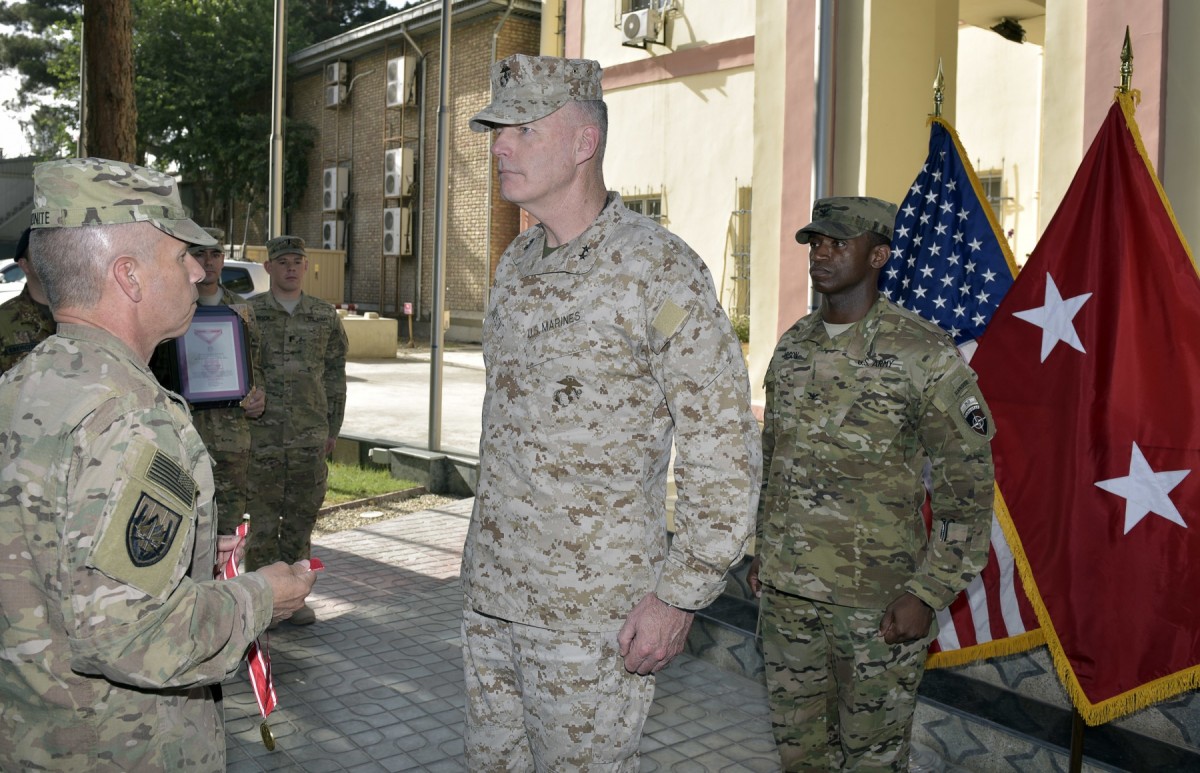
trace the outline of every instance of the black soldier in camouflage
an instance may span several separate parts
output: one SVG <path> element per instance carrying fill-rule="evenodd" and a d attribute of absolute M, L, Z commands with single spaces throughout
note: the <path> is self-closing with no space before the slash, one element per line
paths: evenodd
<path fill-rule="evenodd" d="M 872 197 L 838 197 L 817 201 L 811 223 L 797 233 L 797 241 L 809 245 L 809 272 L 814 288 L 823 295 L 820 309 L 797 322 L 780 340 L 767 371 L 763 437 L 764 477 L 750 585 L 761 594 L 761 628 L 774 732 L 787 771 L 907 770 L 912 714 L 929 642 L 936 633 L 933 612 L 948 605 L 986 563 L 993 489 L 990 441 L 992 430 L 974 375 L 947 335 L 934 325 L 879 296 L 877 275 L 887 261 L 896 206 Z M 935 530 L 928 536 L 921 510 L 926 490 L 923 472 L 930 462 Z"/>

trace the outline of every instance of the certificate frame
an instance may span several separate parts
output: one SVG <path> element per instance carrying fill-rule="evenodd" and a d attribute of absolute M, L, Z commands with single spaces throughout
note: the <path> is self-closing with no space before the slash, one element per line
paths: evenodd
<path fill-rule="evenodd" d="M 241 316 L 229 306 L 198 306 L 187 331 L 176 340 L 174 364 L 178 375 L 178 393 L 197 409 L 207 408 L 229 407 L 240 403 L 251 390 L 251 371 L 246 326 Z"/>

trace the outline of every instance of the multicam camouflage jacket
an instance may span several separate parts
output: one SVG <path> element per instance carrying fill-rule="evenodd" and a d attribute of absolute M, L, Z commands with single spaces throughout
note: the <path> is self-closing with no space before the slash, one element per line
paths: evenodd
<path fill-rule="evenodd" d="M 346 334 L 334 308 L 331 304 L 303 293 L 292 315 L 269 292 L 265 292 L 250 301 L 262 339 L 261 354 L 267 403 L 265 413 L 250 425 L 254 449 L 310 448 L 320 446 L 339 433 L 344 415 L 346 397 L 345 360 L 348 346 Z"/>
<path fill-rule="evenodd" d="M 651 220 L 628 210 L 616 194 L 612 194 L 596 221 L 576 239 L 544 257 L 545 231 L 538 225 L 517 237 L 500 260 L 484 328 L 484 356 L 487 367 L 478 491 L 464 552 L 462 574 L 466 605 L 490 616 L 558 630 L 616 630 L 640 598 L 652 591 L 669 604 L 694 610 L 710 603 L 723 589 L 726 569 L 741 557 L 751 531 L 760 471 L 760 451 L 741 350 L 703 262 L 685 243 Z M 676 449 L 674 535 L 668 550 L 665 489 L 673 435 Z"/>
<path fill-rule="evenodd" d="M 41 341 L 55 333 L 56 324 L 49 308 L 34 301 L 27 286 L 20 294 L 0 305 L 0 375 L 12 367 Z"/>
<path fill-rule="evenodd" d="M 213 458 L 214 465 L 221 465 L 224 452 L 243 453 L 249 451 L 251 442 L 250 429 L 251 422 L 240 405 L 223 408 L 193 408 L 193 422 Z M 253 311 L 247 300 L 221 286 L 220 304 L 231 307 L 245 322 L 250 357 L 252 385 L 262 388 L 264 383 L 264 375 L 261 362 L 261 334 Z"/>
<path fill-rule="evenodd" d="M 880 609 L 907 590 L 935 609 L 944 608 L 982 568 L 987 558 L 993 488 L 990 442 L 994 429 L 974 375 L 948 337 L 934 325 L 880 297 L 865 317 L 851 328 L 830 340 L 818 312 L 801 319 L 781 337 L 767 371 L 763 439 L 764 477 L 757 532 L 762 582 L 782 591 L 828 603 Z M 933 528 L 929 536 L 920 510 L 926 494 L 922 469 L 931 461 Z"/>
<path fill-rule="evenodd" d="M 228 581 L 213 581 L 216 537 L 209 458 L 180 398 L 162 387 L 133 351 L 115 337 L 94 328 L 67 324 L 0 379 L 0 643 L 0 770 L 224 771 L 225 738 L 221 711 L 210 686 L 233 674 L 251 641 L 267 627 L 272 613 L 272 593 L 264 578 L 250 573 Z"/>

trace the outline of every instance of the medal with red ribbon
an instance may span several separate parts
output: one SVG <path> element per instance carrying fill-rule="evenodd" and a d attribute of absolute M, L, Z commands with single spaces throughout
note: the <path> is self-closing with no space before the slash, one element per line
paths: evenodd
<path fill-rule="evenodd" d="M 265 641 L 257 639 L 249 645 L 247 656 L 249 677 L 259 708 L 264 720 L 260 727 L 260 731 L 264 744 L 269 751 L 274 751 L 275 741 L 266 719 L 275 707 L 277 702 L 271 672 L 269 652 Z M 249 530 L 248 515 L 236 529 L 237 544 L 223 567 L 222 573 L 223 579 L 230 579 L 239 575 L 238 562 L 238 549 L 246 538 Z"/>

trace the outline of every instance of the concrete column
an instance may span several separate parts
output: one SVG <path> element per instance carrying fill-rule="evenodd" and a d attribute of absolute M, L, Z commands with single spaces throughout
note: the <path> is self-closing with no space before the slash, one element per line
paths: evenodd
<path fill-rule="evenodd" d="M 752 391 L 758 401 L 762 400 L 762 380 L 775 345 L 783 331 L 808 311 L 807 255 L 794 240 L 795 230 L 809 221 L 813 180 L 813 131 L 815 124 L 815 69 L 818 9 L 816 0 L 786 0 L 782 2 L 761 2 L 756 5 L 753 140 L 754 144 L 751 267 L 751 334 L 749 363 Z"/>
<path fill-rule="evenodd" d="M 925 119 L 933 110 L 933 85 L 940 57 L 946 84 L 943 117 L 953 122 L 955 107 L 954 85 L 957 80 L 957 46 L 958 0 L 911 0 L 902 3 L 889 0 L 858 0 L 837 2 L 835 131 L 833 195 L 871 195 L 899 203 L 911 184 L 927 151 L 929 132 Z"/>
<path fill-rule="evenodd" d="M 1200 176 L 1196 175 L 1200 167 L 1200 76 L 1200 46 L 1195 45 L 1200 30 L 1200 3 L 1178 1 L 1170 3 L 1166 61 L 1165 120 L 1162 128 L 1163 144 L 1163 161 L 1159 174 L 1177 220 L 1195 259 L 1200 246 Z M 1135 47 L 1135 68 L 1138 62 Z"/>
<path fill-rule="evenodd" d="M 1149 160 L 1158 172 L 1184 232 L 1192 242 L 1200 233 L 1200 182 L 1192 172 L 1200 161 L 1200 138 L 1195 127 L 1200 124 L 1200 84 L 1195 77 L 1200 60 L 1194 41 L 1200 29 L 1200 10 L 1195 3 L 1160 0 L 1062 0 L 1047 4 L 1043 110 L 1040 228 L 1042 232 L 1055 213 L 1081 161 L 1112 104 L 1116 87 L 1120 84 L 1121 50 L 1128 25 L 1134 57 L 1132 87 L 1142 94 L 1135 114 Z"/>

